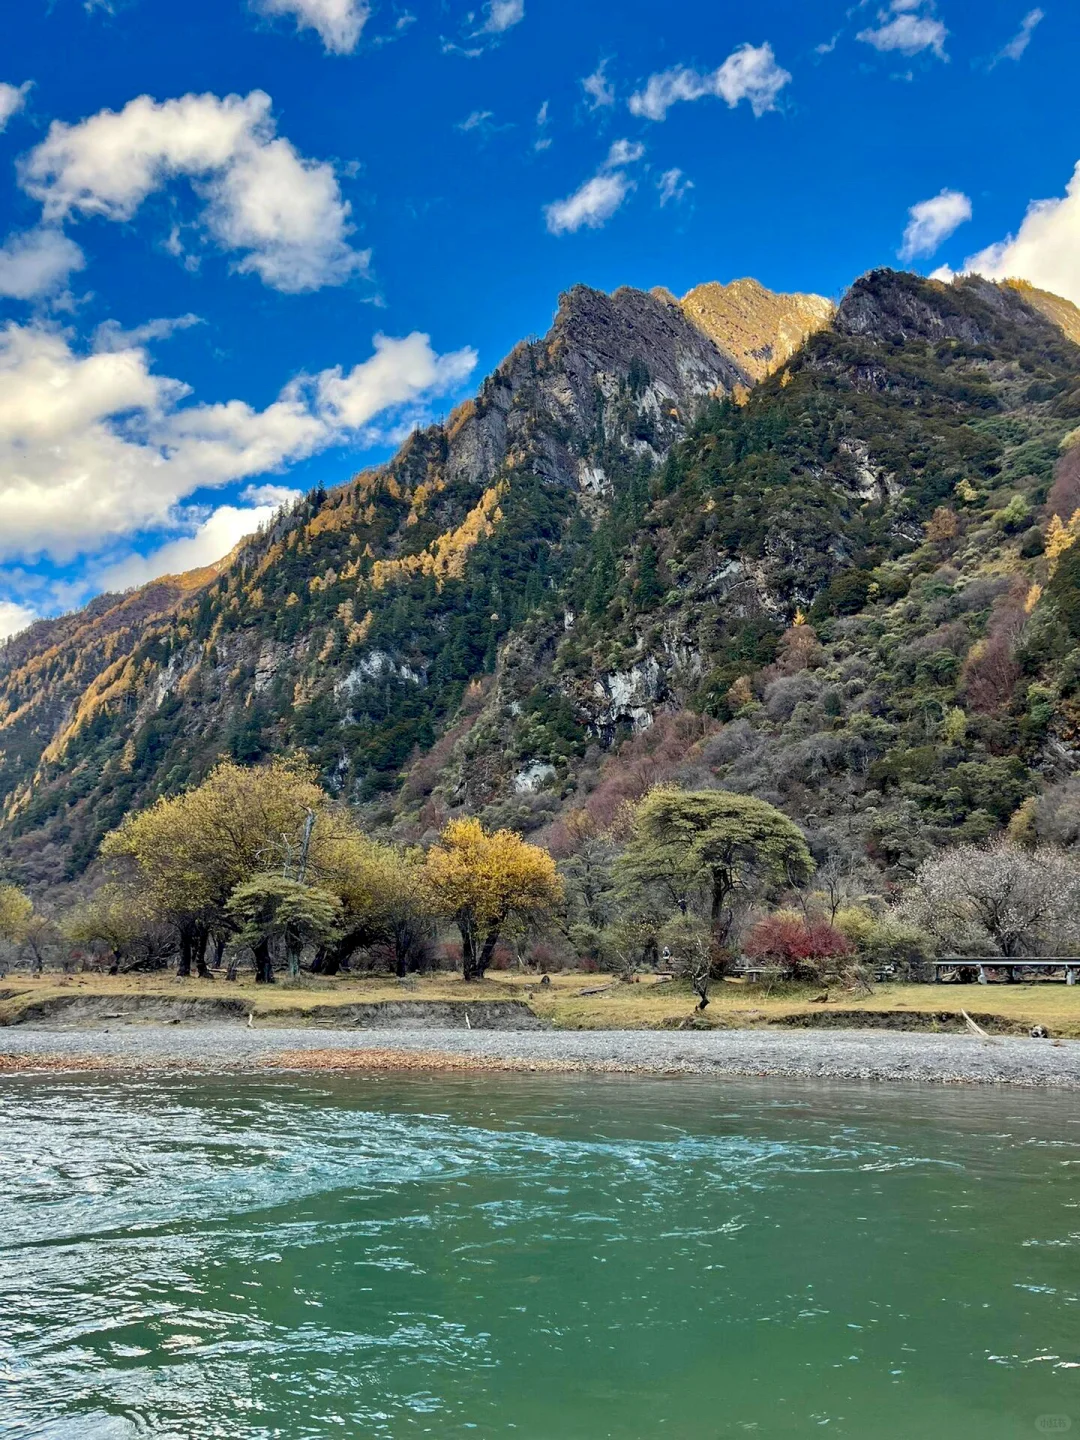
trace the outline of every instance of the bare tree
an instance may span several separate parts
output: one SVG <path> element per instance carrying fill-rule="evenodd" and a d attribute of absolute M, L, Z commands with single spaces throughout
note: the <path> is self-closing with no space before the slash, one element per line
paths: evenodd
<path fill-rule="evenodd" d="M 961 846 L 923 863 L 903 907 L 907 917 L 932 935 L 940 947 L 955 954 L 999 955 L 1010 958 L 1041 953 L 1072 953 L 1080 938 L 1080 872 L 1072 859 L 1056 849 L 1022 850 L 1003 841 L 987 847 Z"/>
<path fill-rule="evenodd" d="M 697 1011 L 704 1011 L 709 1003 L 709 993 L 717 952 L 716 942 L 710 926 L 694 915 L 679 915 L 670 920 L 661 933 L 661 938 L 671 951 L 673 967 L 678 977 L 689 981 L 698 999 Z"/>

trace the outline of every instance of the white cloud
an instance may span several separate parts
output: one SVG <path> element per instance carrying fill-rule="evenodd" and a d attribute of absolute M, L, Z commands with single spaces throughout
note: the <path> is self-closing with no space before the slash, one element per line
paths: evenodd
<path fill-rule="evenodd" d="M 959 191 L 944 189 L 937 196 L 916 204 L 909 209 L 909 222 L 905 230 L 902 247 L 899 253 L 901 260 L 909 261 L 917 257 L 933 254 L 958 227 L 972 218 L 972 203 L 966 195 Z"/>
<path fill-rule="evenodd" d="M 536 126 L 537 132 L 533 148 L 538 152 L 546 150 L 552 145 L 551 136 L 547 133 L 550 122 L 550 103 L 546 99 L 542 104 L 536 116 Z"/>
<path fill-rule="evenodd" d="M 120 351 L 142 346 L 152 342 L 171 338 L 173 334 L 204 323 L 200 316 L 189 313 L 179 317 L 155 319 L 128 330 L 123 329 L 117 321 L 109 320 L 101 323 L 95 332 L 93 348 L 97 351 Z"/>
<path fill-rule="evenodd" d="M 988 247 L 965 261 L 963 271 L 979 273 L 990 279 L 1020 278 L 1080 305 L 1080 166 L 1079 162 L 1063 197 L 1032 202 L 1017 234 Z"/>
<path fill-rule="evenodd" d="M 645 148 L 643 144 L 622 139 L 614 142 L 604 163 L 604 169 L 612 169 L 636 162 L 645 156 Z"/>
<path fill-rule="evenodd" d="M 922 0 L 893 0 L 888 8 L 878 12 L 878 27 L 865 29 L 857 34 L 856 38 L 883 53 L 898 52 L 906 56 L 912 56 L 928 50 L 944 61 L 947 57 L 944 46 L 949 32 L 943 23 L 932 14 L 933 7 Z"/>
<path fill-rule="evenodd" d="M 622 172 L 596 174 L 571 195 L 562 200 L 551 203 L 545 209 L 548 230 L 555 235 L 575 232 L 583 227 L 595 229 L 602 227 L 620 207 L 633 187 L 633 182 Z"/>
<path fill-rule="evenodd" d="M 1045 17 L 1044 11 L 1036 7 L 1026 15 L 1017 34 L 1005 45 L 992 62 L 992 67 L 1004 59 L 1019 61 L 1028 48 L 1034 31 Z"/>
<path fill-rule="evenodd" d="M 614 105 L 616 97 L 614 85 L 607 79 L 606 72 L 608 62 L 605 58 L 592 74 L 582 79 L 581 84 L 589 101 L 589 107 L 593 110 Z"/>
<path fill-rule="evenodd" d="M 228 555 L 241 540 L 272 520 L 278 509 L 278 505 L 269 504 L 252 507 L 220 506 L 199 523 L 192 534 L 172 539 L 147 555 L 133 555 L 95 575 L 95 587 L 102 592 L 123 591 L 167 575 L 175 575 L 214 564 Z"/>
<path fill-rule="evenodd" d="M 44 227 L 11 235 L 0 249 L 0 297 L 21 300 L 34 300 L 55 294 L 64 288 L 71 274 L 84 268 L 85 256 L 78 245 L 55 227 Z"/>
<path fill-rule="evenodd" d="M 0 557 L 47 555 L 61 562 L 95 552 L 133 532 L 174 526 L 179 504 L 193 492 L 266 475 L 338 443 L 376 440 L 373 422 L 387 411 L 392 422 L 433 396 L 452 390 L 467 377 L 477 358 L 470 349 L 439 357 L 421 333 L 397 339 L 377 335 L 373 357 L 346 372 L 339 367 L 292 380 L 272 403 L 260 411 L 239 399 L 221 404 L 193 404 L 185 384 L 153 373 L 146 350 L 139 346 L 80 355 L 56 328 L 10 323 L 0 331 Z"/>
<path fill-rule="evenodd" d="M 17 87 L 8 83 L 0 82 L 0 133 L 4 130 L 12 117 L 23 109 L 27 95 L 32 87 L 32 82 L 27 82 Z"/>
<path fill-rule="evenodd" d="M 298 30 L 313 29 L 318 33 L 327 51 L 338 54 L 349 54 L 355 51 L 365 25 L 371 14 L 370 5 L 364 0 L 252 0 L 253 8 L 267 15 L 291 15 L 295 17 Z"/>
<path fill-rule="evenodd" d="M 633 114 L 655 121 L 663 121 L 671 107 L 681 101 L 694 101 L 709 96 L 721 98 L 733 109 L 743 100 L 748 101 L 756 118 L 775 108 L 777 96 L 793 77 L 777 64 L 771 45 L 766 43 L 758 47 L 745 44 L 734 51 L 716 71 L 706 74 L 687 67 L 676 67 L 650 76 L 643 90 L 632 95 L 628 103 Z"/>
<path fill-rule="evenodd" d="M 472 112 L 465 120 L 458 122 L 455 128 L 466 133 L 476 130 L 483 130 L 491 128 L 488 123 L 493 119 L 493 112 L 489 110 L 481 111 L 477 110 Z"/>
<path fill-rule="evenodd" d="M 677 168 L 672 168 L 662 173 L 657 184 L 660 195 L 660 202 L 661 208 L 673 200 L 677 202 L 683 199 L 689 190 L 693 188 L 693 182 L 685 178 L 683 170 Z"/>
<path fill-rule="evenodd" d="M 301 496 L 303 492 L 284 485 L 266 483 L 264 484 L 247 486 L 242 493 L 241 499 L 251 506 L 269 506 L 276 510 L 290 504 Z"/>
<path fill-rule="evenodd" d="M 0 600 L 0 643 L 25 629 L 39 617 L 34 610 L 26 606 L 12 601 Z"/>
<path fill-rule="evenodd" d="M 121 112 L 103 111 L 74 126 L 54 121 L 46 139 L 20 164 L 22 188 L 42 202 L 46 221 L 58 222 L 81 214 L 118 221 L 131 220 L 147 197 L 181 176 L 189 178 L 205 203 L 201 223 L 221 248 L 242 254 L 237 269 L 258 275 L 268 286 L 290 293 L 343 283 L 367 268 L 371 254 L 350 248 L 350 207 L 343 199 L 332 165 L 303 158 L 286 138 L 277 136 L 269 96 L 256 90 L 248 96 L 191 95 L 159 104 L 147 95 L 129 102 Z"/>
<path fill-rule="evenodd" d="M 635 187 L 635 183 L 622 167 L 635 163 L 644 157 L 645 147 L 638 142 L 621 139 L 613 143 L 605 160 L 595 175 L 570 196 L 547 205 L 544 211 L 549 232 L 556 235 L 575 232 L 582 228 L 600 229 L 615 213 Z"/>
<path fill-rule="evenodd" d="M 485 20 L 476 34 L 502 34 L 523 20 L 525 13 L 524 0 L 487 0 Z"/>

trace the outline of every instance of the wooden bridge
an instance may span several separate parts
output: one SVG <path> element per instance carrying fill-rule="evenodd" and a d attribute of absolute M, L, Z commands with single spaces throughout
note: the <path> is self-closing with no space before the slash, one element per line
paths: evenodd
<path fill-rule="evenodd" d="M 1034 980 L 1055 981 L 1074 986 L 1080 977 L 1080 957 L 1029 958 L 1025 957 L 950 957 L 934 962 L 935 983 L 1003 983 L 1020 984 Z"/>

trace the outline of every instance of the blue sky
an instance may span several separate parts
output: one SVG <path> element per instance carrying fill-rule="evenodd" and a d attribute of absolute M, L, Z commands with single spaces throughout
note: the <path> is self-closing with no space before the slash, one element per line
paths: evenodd
<path fill-rule="evenodd" d="M 0 635 L 98 592 L 215 559 L 292 491 L 336 483 L 387 453 L 416 420 L 442 415 L 523 336 L 543 332 L 568 285 L 671 287 L 753 275 L 772 288 L 839 295 L 856 275 L 881 263 L 1023 275 L 1080 302 L 1080 143 L 1070 103 L 1080 62 L 1077 1 L 874 0 L 863 5 L 695 0 L 490 0 L 474 9 L 451 0 L 22 0 L 0 12 Z"/>

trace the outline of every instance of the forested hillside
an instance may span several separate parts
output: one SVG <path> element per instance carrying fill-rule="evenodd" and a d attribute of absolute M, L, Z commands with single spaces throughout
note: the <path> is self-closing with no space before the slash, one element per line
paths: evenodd
<path fill-rule="evenodd" d="M 362 807 L 369 823 L 405 840 L 429 839 L 459 811 L 534 833 L 570 857 L 659 779 L 739 791 L 769 799 L 801 823 L 814 848 L 891 884 L 939 844 L 983 838 L 1004 827 L 1062 825 L 1080 717 L 1080 547 L 1080 450 L 1068 448 L 1080 418 L 1080 315 L 1055 297 L 966 278 L 949 286 L 889 271 L 858 280 L 834 316 L 824 301 L 706 285 L 679 302 L 665 293 L 570 291 L 545 339 L 521 344 L 448 423 L 415 434 L 392 462 L 328 493 L 314 493 L 212 573 L 97 602 L 84 615 L 38 626 L 0 651 L 0 779 L 8 869 L 37 888 L 79 874 L 126 812 L 202 778 L 222 754 L 245 762 L 302 750 L 333 793 Z"/>

